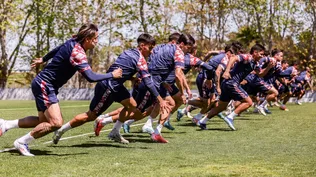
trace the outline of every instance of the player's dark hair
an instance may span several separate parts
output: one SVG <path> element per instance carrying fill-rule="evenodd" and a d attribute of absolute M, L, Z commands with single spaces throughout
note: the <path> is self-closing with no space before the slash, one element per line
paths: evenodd
<path fill-rule="evenodd" d="M 264 51 L 264 56 L 268 57 L 270 54 L 271 53 L 267 50 Z"/>
<path fill-rule="evenodd" d="M 243 45 L 239 42 L 238 41 L 234 41 L 233 43 L 232 41 L 232 46 L 233 46 L 237 49 L 238 49 L 239 52 L 242 48 L 243 50 Z"/>
<path fill-rule="evenodd" d="M 236 54 L 239 54 L 239 52 L 242 47 L 242 45 L 237 44 L 233 42 L 232 44 L 229 44 L 225 46 L 225 52 L 226 54 L 229 50 L 232 54 L 238 55 Z"/>
<path fill-rule="evenodd" d="M 251 48 L 250 53 L 251 54 L 255 53 L 253 52 L 256 51 L 264 51 L 265 49 L 266 48 L 262 45 L 260 44 L 256 44 Z"/>
<path fill-rule="evenodd" d="M 83 43 L 85 39 L 90 39 L 94 37 L 95 37 L 96 33 L 98 32 L 98 28 L 97 25 L 90 23 L 85 23 L 87 24 L 83 24 L 80 28 L 77 34 L 73 36 L 77 42 L 82 44 Z"/>
<path fill-rule="evenodd" d="M 145 33 L 141 34 L 137 39 L 138 46 L 140 43 L 152 44 L 150 45 L 155 45 L 156 43 L 155 39 L 149 34 Z"/>
<path fill-rule="evenodd" d="M 282 60 L 281 64 L 287 64 L 289 62 L 286 60 Z"/>
<path fill-rule="evenodd" d="M 275 50 L 274 48 L 271 52 L 271 56 L 273 57 L 279 53 L 284 51 L 283 50 L 275 48 Z"/>
<path fill-rule="evenodd" d="M 181 34 L 177 42 L 177 44 L 179 44 L 183 42 L 185 45 L 189 45 L 193 46 L 191 45 L 195 44 L 195 39 L 189 34 Z"/>
<path fill-rule="evenodd" d="M 179 39 L 181 34 L 177 32 L 176 32 L 174 33 L 173 33 L 170 35 L 168 39 L 169 41 L 170 42 L 174 40 L 174 41 L 178 41 L 178 39 Z"/>

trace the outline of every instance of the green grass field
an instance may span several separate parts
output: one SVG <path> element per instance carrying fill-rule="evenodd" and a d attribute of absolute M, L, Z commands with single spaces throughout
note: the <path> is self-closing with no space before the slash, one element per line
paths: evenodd
<path fill-rule="evenodd" d="M 90 134 L 61 141 L 56 145 L 47 142 L 51 140 L 52 134 L 35 141 L 30 145 L 31 151 L 36 157 L 23 157 L 15 150 L 0 153 L 1 160 L 0 167 L 0 176 L 114 176 L 250 176 L 316 176 L 316 138 L 315 134 L 316 118 L 316 104 L 305 104 L 301 106 L 289 105 L 290 112 L 279 111 L 276 107 L 271 108 L 273 114 L 265 117 L 260 115 L 246 113 L 236 119 L 235 124 L 237 131 L 230 131 L 224 122 L 217 117 L 208 122 L 208 130 L 202 131 L 192 125 L 189 119 L 185 118 L 178 123 L 173 115 L 172 123 L 175 127 L 176 131 L 163 130 L 164 137 L 169 140 L 169 144 L 158 144 L 151 141 L 149 135 L 140 132 L 143 121 L 138 122 L 131 129 L 132 133 L 122 135 L 132 143 L 125 145 L 116 143 L 107 139 L 108 131 L 102 132 L 98 138 L 93 135 L 93 123 L 88 123 L 81 127 L 69 131 L 62 137 L 68 137 L 90 133 Z M 30 115 L 36 115 L 35 105 L 33 101 L 0 101 L 0 108 L 1 116 L 5 119 L 15 119 Z M 69 120 L 75 115 L 88 109 L 89 101 L 62 101 L 61 106 L 65 122 Z M 12 129 L 0 138 L 0 150 L 7 148 L 12 148 L 14 140 L 30 131 L 25 129 Z M 113 125 L 107 125 L 103 130 L 110 130 Z M 114 104 L 109 110 L 117 108 L 119 104 Z"/>

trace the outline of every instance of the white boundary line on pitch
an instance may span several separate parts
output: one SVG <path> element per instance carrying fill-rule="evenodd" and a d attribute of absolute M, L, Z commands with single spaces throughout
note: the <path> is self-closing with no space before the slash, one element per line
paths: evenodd
<path fill-rule="evenodd" d="M 36 110 L 36 108 L 34 107 L 29 107 L 25 108 L 0 108 L 0 111 L 8 111 L 23 110 L 32 110 L 32 109 Z M 81 107 L 87 107 L 90 105 L 74 105 L 72 106 L 60 106 L 61 109 L 66 108 Z"/>
<path fill-rule="evenodd" d="M 65 137 L 66 138 L 62 138 L 58 141 L 61 141 L 75 138 L 82 137 L 87 135 L 91 135 L 95 133 L 93 132 L 89 133 L 87 133 L 73 136 Z M 9 148 L 1 150 L 0 149 L 0 153 L 6 152 L 17 149 L 15 147 L 13 148 Z M 45 144 L 49 144 L 53 142 L 52 141 L 49 141 L 45 142 L 41 144 L 37 145 L 32 145 L 28 147 L 34 147 Z M 129 127 L 134 127 L 138 126 L 143 125 L 146 123 L 141 123 L 139 124 L 132 125 Z M 99 131 L 102 132 L 106 132 L 111 130 L 113 129 L 106 129 L 108 130 Z"/>

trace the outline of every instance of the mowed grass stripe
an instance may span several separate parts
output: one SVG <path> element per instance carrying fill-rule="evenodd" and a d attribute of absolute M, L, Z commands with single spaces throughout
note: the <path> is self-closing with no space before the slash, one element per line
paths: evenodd
<path fill-rule="evenodd" d="M 295 176 L 316 176 L 316 152 L 315 129 L 316 123 L 315 118 L 316 112 L 315 108 L 316 103 L 299 105 L 288 104 L 289 112 L 280 111 L 277 107 L 271 108 L 273 115 L 264 116 L 250 113 L 246 113 L 234 120 L 237 131 L 230 131 L 226 124 L 219 118 L 212 119 L 207 123 L 208 130 L 202 131 L 193 125 L 188 118 L 183 118 L 180 122 L 176 122 L 176 114 L 172 116 L 171 123 L 177 130 L 171 131 L 163 128 L 163 136 L 170 142 L 166 144 L 153 143 L 148 134 L 141 133 L 141 126 L 131 127 L 131 134 L 122 134 L 131 143 L 127 145 L 119 144 L 107 139 L 108 133 L 102 133 L 98 138 L 91 134 L 62 141 L 57 145 L 49 144 L 42 144 L 51 140 L 52 134 L 46 136 L 33 142 L 30 151 L 36 155 L 33 159 L 20 156 L 16 150 L 0 153 L 4 163 L 0 163 L 0 176 L 112 176 L 224 176 L 284 176 L 288 177 Z M 69 106 L 89 104 L 89 101 L 79 102 L 62 102 L 61 106 L 64 119 L 66 123 L 76 115 L 83 112 L 89 108 L 77 107 L 63 109 L 63 106 Z M 15 129 L 7 132 L 0 140 L 0 149 L 12 147 L 14 140 L 30 131 L 32 129 Z M 63 137 L 70 137 L 85 134 L 93 131 L 93 121 L 67 132 Z M 13 119 L 18 116 L 31 115 L 36 110 L 23 110 L 19 111 L 3 111 L 1 116 L 7 119 Z M 17 102 L 0 102 L 0 106 L 9 107 L 11 104 L 18 108 Z M 118 103 L 109 108 L 108 112 L 120 107 Z M 113 124 L 104 126 L 104 131 L 112 129 Z M 34 102 L 25 103 L 19 107 L 26 107 L 27 103 L 34 106 Z M 143 119 L 139 124 L 144 123 Z"/>

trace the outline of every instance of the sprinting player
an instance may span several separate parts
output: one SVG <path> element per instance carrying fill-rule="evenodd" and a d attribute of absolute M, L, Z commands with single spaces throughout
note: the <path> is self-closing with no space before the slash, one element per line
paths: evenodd
<path fill-rule="evenodd" d="M 275 81 L 276 77 L 281 71 L 281 65 L 280 65 L 283 58 L 283 51 L 281 50 L 275 49 L 271 51 L 272 57 L 266 57 L 262 58 L 259 62 L 261 69 L 265 69 L 266 67 L 266 75 L 262 75 L 260 78 L 257 74 L 249 74 L 246 78 L 247 84 L 243 87 L 250 96 L 255 97 L 256 97 L 258 93 L 264 94 L 266 95 L 264 100 L 260 105 L 256 107 L 261 114 L 265 116 L 266 112 L 271 113 L 267 110 L 265 110 L 268 103 L 268 102 L 277 100 L 278 92 L 273 86 L 273 84 Z"/>
<path fill-rule="evenodd" d="M 96 119 L 94 128 L 96 136 L 98 136 L 100 131 L 105 125 L 109 123 L 114 122 L 119 119 L 119 113 L 121 112 L 122 108 L 118 108 L 118 109 L 110 113 L 108 113 L 112 116 L 102 115 L 101 115 Z M 148 102 L 147 98 L 143 100 L 141 100 L 145 95 L 143 95 L 138 91 L 143 89 L 141 89 L 137 88 L 140 87 L 144 86 L 140 84 L 135 87 L 133 87 L 133 92 L 132 94 L 134 98 L 136 101 L 139 100 L 143 104 Z M 177 44 L 177 42 L 181 34 L 176 32 L 170 35 L 168 39 L 169 40 L 168 44 Z M 128 119 L 130 120 L 125 121 L 123 125 L 123 129 L 124 133 L 129 133 L 130 127 L 130 125 L 136 120 L 132 119 Z M 149 112 L 147 109 L 146 114 L 150 114 L 151 113 L 151 109 Z M 149 98 L 152 96 L 148 95 L 146 96 Z M 147 92 L 145 91 L 144 91 L 146 95 Z M 159 114 L 159 112 L 156 113 Z M 150 100 L 153 101 L 155 100 Z"/>
<path fill-rule="evenodd" d="M 305 89 L 308 87 L 310 88 L 313 93 L 313 88 L 311 82 L 311 76 L 309 67 L 307 67 L 305 71 L 303 71 L 296 77 L 294 82 L 291 86 L 292 88 L 293 96 L 297 97 L 297 100 L 294 102 L 298 105 L 300 105 L 302 104 L 299 100 L 302 98 L 305 93 Z"/>
<path fill-rule="evenodd" d="M 177 86 L 179 89 L 180 95 L 182 98 L 185 90 L 189 96 L 191 93 L 186 80 L 183 73 L 182 69 L 184 68 L 184 54 L 188 53 L 191 49 L 195 42 L 194 38 L 190 35 L 185 34 L 181 34 L 178 40 L 176 45 L 174 44 L 163 44 L 156 47 L 155 48 L 150 56 L 150 60 L 149 69 L 156 87 L 158 88 L 160 93 L 164 99 L 168 101 L 170 109 L 173 109 L 175 105 L 174 101 L 162 84 L 167 78 L 171 72 L 175 71 L 175 78 Z M 160 114 L 160 118 L 158 122 L 158 125 L 154 131 L 151 135 L 153 141 L 163 143 L 167 143 L 168 141 L 164 139 L 161 135 L 161 131 L 166 120 L 170 112 L 168 111 Z M 156 114 L 156 112 L 159 112 L 159 108 L 156 104 L 151 114 Z M 151 115 L 147 122 L 152 122 Z M 141 90 L 140 90 L 140 92 L 146 92 Z"/>
<path fill-rule="evenodd" d="M 284 91 L 282 91 L 285 96 L 283 98 L 283 103 L 280 107 L 281 110 L 289 111 L 288 110 L 285 105 L 292 96 L 293 92 L 292 94 L 291 84 L 294 83 L 296 77 L 298 73 L 298 64 L 295 62 L 294 64 L 286 69 L 282 72 L 280 73 L 280 77 L 282 77 L 283 78 L 282 83 L 284 86 Z"/>
<path fill-rule="evenodd" d="M 167 119 L 164 124 L 164 127 L 168 128 L 170 130 L 174 130 L 174 128 L 170 123 L 170 118 L 175 111 L 184 103 L 183 98 L 179 91 L 179 90 L 175 84 L 175 73 L 174 71 L 169 74 L 169 75 L 163 84 L 163 85 L 167 90 L 172 98 L 175 102 L 175 106 L 169 115 Z M 185 76 L 189 71 L 190 71 L 192 67 L 200 67 L 206 70 L 211 71 L 212 67 L 202 61 L 198 58 L 193 56 L 196 54 L 197 46 L 198 45 L 194 45 L 191 49 L 191 51 L 184 56 L 184 67 L 183 72 Z M 143 128 L 144 131 L 151 134 L 153 132 L 152 123 L 153 122 L 149 122 L 144 125 Z M 153 119 L 155 118 L 159 115 L 157 114 L 155 115 L 153 114 L 149 116 Z"/>
<path fill-rule="evenodd" d="M 210 59 L 208 63 L 213 68 L 209 71 L 204 71 L 200 73 L 199 74 L 196 80 L 196 83 L 198 87 L 200 97 L 197 99 L 187 101 L 189 105 L 194 105 L 192 106 L 200 107 L 201 109 L 200 113 L 199 113 L 193 117 L 192 121 L 195 123 L 203 117 L 205 113 L 207 113 L 214 104 L 216 100 L 215 101 L 215 96 L 216 94 L 220 95 L 221 90 L 217 88 L 220 84 L 221 72 L 226 66 L 231 56 L 239 53 L 240 48 L 241 50 L 241 45 L 237 45 L 237 43 L 232 43 L 234 44 L 230 44 L 225 47 L 225 53 L 222 53 Z M 182 116 L 182 114 L 178 113 L 178 116 Z M 218 91 L 217 94 L 215 89 L 216 89 L 216 87 Z"/>
<path fill-rule="evenodd" d="M 151 93 L 158 99 L 159 103 L 158 105 L 161 106 L 161 110 L 166 110 L 166 104 L 159 94 L 152 81 L 149 74 L 146 59 L 150 54 L 152 49 L 155 44 L 155 39 L 151 35 L 147 34 L 143 34 L 138 37 L 137 41 L 138 45 L 137 48 L 129 49 L 124 51 L 115 61 L 110 67 L 108 71 L 109 72 L 113 71 L 116 68 L 122 68 L 123 72 L 123 77 L 119 79 L 110 79 L 106 81 L 98 82 L 95 88 L 95 94 L 90 104 L 89 110 L 87 112 L 80 114 L 76 116 L 71 120 L 55 132 L 55 136 L 53 138 L 54 143 L 57 144 L 62 135 L 67 131 L 71 129 L 79 126 L 89 121 L 93 121 L 107 109 L 114 101 L 120 103 L 125 107 L 120 111 L 120 116 L 133 113 L 136 118 L 142 118 L 142 113 L 135 107 L 137 106 L 135 100 L 131 96 L 129 92 L 123 84 L 127 80 L 131 79 L 133 75 L 137 72 L 141 75 L 143 81 Z M 109 133 L 109 138 L 115 141 L 122 143 L 130 143 L 120 135 L 119 131 L 123 124 L 120 118 L 116 122 L 114 128 L 110 134 Z"/>
<path fill-rule="evenodd" d="M 235 56 L 230 59 L 225 71 L 222 77 L 225 79 L 222 83 L 221 86 L 222 93 L 219 100 L 218 106 L 210 110 L 207 116 L 196 123 L 202 129 L 206 129 L 206 124 L 208 120 L 222 111 L 226 109 L 227 106 L 231 99 L 236 101 L 240 101 L 241 103 L 233 112 L 224 118 L 224 120 L 232 130 L 236 130 L 233 124 L 233 119 L 239 114 L 250 107 L 253 104 L 251 99 L 241 86 L 240 83 L 248 74 L 254 70 L 259 76 L 264 75 L 267 69 L 260 70 L 258 61 L 261 59 L 265 49 L 263 45 L 257 44 L 250 49 L 250 54 L 243 54 Z M 234 65 L 233 69 L 230 68 Z"/>
<path fill-rule="evenodd" d="M 51 62 L 33 79 L 31 86 L 35 99 L 38 112 L 38 116 L 30 116 L 17 120 L 0 120 L 0 136 L 4 134 L 7 131 L 13 128 L 30 128 L 35 127 L 32 131 L 18 139 L 14 143 L 15 148 L 24 156 L 35 156 L 29 151 L 28 144 L 34 140 L 44 136 L 51 132 L 61 127 L 63 122 L 62 116 L 58 102 L 60 101 L 57 99 L 58 89 L 63 86 L 78 70 L 89 82 L 94 82 L 112 78 L 120 78 L 122 74 L 122 70 L 120 69 L 113 70 L 104 75 L 92 72 L 87 60 L 86 51 L 95 47 L 98 41 L 98 29 L 96 25 L 92 24 L 84 24 L 79 30 L 76 36 L 66 42 L 53 50 L 43 57 L 33 60 L 32 67 L 36 66 L 45 62 L 52 58 Z"/>

